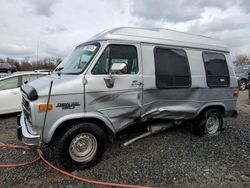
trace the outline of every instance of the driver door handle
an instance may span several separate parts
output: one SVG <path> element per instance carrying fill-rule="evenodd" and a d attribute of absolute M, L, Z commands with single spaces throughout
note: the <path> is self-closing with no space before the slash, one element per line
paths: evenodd
<path fill-rule="evenodd" d="M 143 83 L 136 80 L 133 80 L 131 85 L 134 86 L 141 86 L 142 84 Z"/>

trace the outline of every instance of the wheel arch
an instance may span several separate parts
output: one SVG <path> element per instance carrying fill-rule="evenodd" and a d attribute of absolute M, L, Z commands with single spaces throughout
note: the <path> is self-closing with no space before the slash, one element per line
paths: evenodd
<path fill-rule="evenodd" d="M 205 106 L 201 109 L 197 115 L 198 116 L 202 114 L 206 111 L 211 109 L 215 109 L 221 112 L 224 117 L 226 114 L 226 108 L 224 104 L 211 104 L 206 106 Z"/>
<path fill-rule="evenodd" d="M 58 125 L 53 134 L 52 137 L 51 142 L 55 138 L 63 131 L 65 131 L 65 126 L 66 128 L 67 126 L 66 130 L 67 129 L 72 126 L 71 124 L 80 122 L 82 123 L 86 122 L 87 123 L 93 123 L 100 127 L 103 130 L 107 137 L 108 142 L 111 143 L 113 142 L 113 138 L 112 140 L 114 134 L 112 130 L 105 124 L 105 122 L 99 119 L 95 118 L 78 118 L 76 119 L 70 119 L 63 122 L 59 125 Z"/>
<path fill-rule="evenodd" d="M 224 108 L 223 105 L 209 105 L 202 109 L 196 118 L 194 119 L 192 128 L 195 134 L 199 136 L 203 136 L 216 135 L 221 132 L 223 125 L 223 114 L 225 114 Z M 207 127 L 207 123 L 209 115 L 209 114 L 205 113 L 210 111 L 208 110 L 215 110 L 220 112 L 222 113 L 217 113 L 218 115 L 219 124 L 216 126 L 214 128 L 214 124 L 213 122 L 212 128 L 213 126 L 212 130 L 209 124 Z"/>
<path fill-rule="evenodd" d="M 247 82 L 248 81 L 247 78 L 241 78 L 238 80 Z"/>

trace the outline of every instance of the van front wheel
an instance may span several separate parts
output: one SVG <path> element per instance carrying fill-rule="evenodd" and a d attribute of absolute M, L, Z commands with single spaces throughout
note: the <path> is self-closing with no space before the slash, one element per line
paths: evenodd
<path fill-rule="evenodd" d="M 195 123 L 194 128 L 195 133 L 201 136 L 211 136 L 216 135 L 221 132 L 223 124 L 223 120 L 222 115 L 220 111 L 215 109 L 210 109 L 200 114 L 198 118 L 197 116 Z"/>
<path fill-rule="evenodd" d="M 76 123 L 70 128 L 60 134 L 57 138 L 55 145 L 55 152 L 56 160 L 67 170 L 71 171 L 78 170 L 82 170 L 93 166 L 98 163 L 102 155 L 105 150 L 106 138 L 104 133 L 102 129 L 95 124 L 91 123 Z"/>

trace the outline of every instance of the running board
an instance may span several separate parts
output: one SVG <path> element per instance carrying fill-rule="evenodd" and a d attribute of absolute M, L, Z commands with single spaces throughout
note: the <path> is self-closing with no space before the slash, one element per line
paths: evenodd
<path fill-rule="evenodd" d="M 146 137 L 152 135 L 162 132 L 169 128 L 170 128 L 175 124 L 173 123 L 164 123 L 166 124 L 161 124 L 149 125 L 147 128 L 147 132 L 142 134 L 138 136 L 133 138 L 130 140 L 126 142 L 121 145 L 123 147 L 125 147 L 135 142 L 136 141 Z"/>

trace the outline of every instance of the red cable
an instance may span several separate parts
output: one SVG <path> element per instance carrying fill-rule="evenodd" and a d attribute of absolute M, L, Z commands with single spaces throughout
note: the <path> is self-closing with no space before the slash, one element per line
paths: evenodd
<path fill-rule="evenodd" d="M 42 161 L 55 170 L 65 175 L 75 179 L 82 182 L 94 184 L 99 185 L 109 186 L 118 187 L 137 188 L 151 188 L 153 187 L 146 186 L 132 185 L 116 183 L 100 181 L 84 178 L 74 175 L 63 170 L 55 166 L 49 162 L 43 157 L 43 153 L 40 149 L 36 149 L 36 151 L 39 157 L 38 157 L 30 162 L 16 164 L 4 165 L 0 165 L 0 167 L 17 167 L 26 165 L 31 164 L 36 162 L 40 159 L 42 159 Z M 20 146 L 12 144 L 2 144 L 0 147 L 4 147 L 8 148 L 19 149 L 29 150 L 32 149 L 27 146 Z"/>
<path fill-rule="evenodd" d="M 24 166 L 35 163 L 36 162 L 37 162 L 40 158 L 39 154 L 38 157 L 31 161 L 27 162 L 20 163 L 14 164 L 0 164 L 0 168 L 4 168 L 19 167 Z M 1 144 L 0 146 L 1 148 L 5 148 L 6 146 L 6 148 L 21 149 L 26 150 L 30 150 L 30 148 L 26 147 L 13 145 L 9 144 L 3 145 L 5 144 Z"/>

